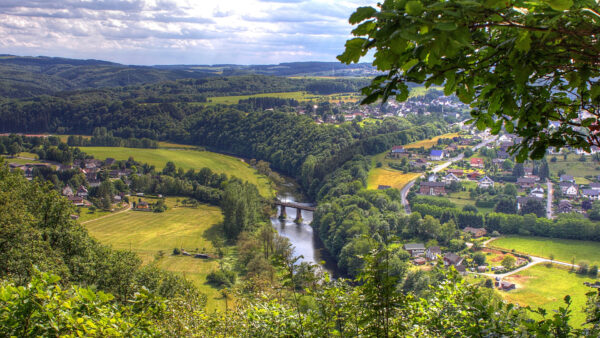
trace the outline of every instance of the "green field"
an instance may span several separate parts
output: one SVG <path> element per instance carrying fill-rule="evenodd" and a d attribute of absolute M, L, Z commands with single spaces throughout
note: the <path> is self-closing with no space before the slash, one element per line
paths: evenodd
<path fill-rule="evenodd" d="M 295 92 L 264 93 L 251 95 L 229 96 L 208 97 L 209 103 L 198 103 L 201 104 L 206 104 L 210 105 L 219 104 L 238 104 L 239 100 L 246 99 L 253 97 L 276 97 L 286 99 L 294 99 L 301 102 L 310 100 L 317 101 L 325 100 L 334 101 L 343 101 L 345 102 L 350 101 L 354 102 L 358 100 L 360 96 L 356 93 L 340 93 L 328 95 L 317 95 L 299 91 Z"/>
<path fill-rule="evenodd" d="M 116 249 L 130 250 L 138 254 L 145 264 L 152 263 L 160 250 L 164 253 L 164 257 L 155 263 L 162 268 L 182 275 L 194 282 L 199 289 L 208 296 L 208 309 L 215 309 L 221 306 L 220 295 L 219 291 L 205 283 L 206 274 L 213 270 L 218 268 L 218 261 L 197 259 L 191 257 L 170 255 L 175 247 L 182 248 L 189 252 L 203 252 L 215 255 L 215 250 L 210 240 L 215 234 L 218 225 L 223 219 L 220 208 L 201 204 L 198 208 L 176 207 L 176 198 L 167 198 L 168 210 L 163 213 L 159 213 L 136 211 L 129 211 L 86 222 L 84 225 L 92 236 L 104 244 L 109 245 Z"/>
<path fill-rule="evenodd" d="M 79 212 L 79 218 L 78 220 L 80 223 L 85 222 L 105 216 L 109 215 L 112 213 L 109 211 L 105 211 L 100 209 L 96 209 L 92 212 L 89 208 L 85 207 L 80 207 L 78 208 Z"/>
<path fill-rule="evenodd" d="M 591 182 L 584 176 L 595 176 L 600 174 L 600 163 L 593 161 L 593 156 L 585 156 L 587 162 L 579 162 L 580 155 L 570 154 L 567 156 L 567 160 L 564 160 L 564 155 L 560 154 L 561 155 L 549 155 L 547 156 L 550 172 L 552 176 L 558 177 L 558 172 L 563 169 L 566 173 L 566 174 L 574 176 L 577 184 L 587 184 Z M 557 161 L 553 163 L 550 159 L 556 156 Z"/>
<path fill-rule="evenodd" d="M 489 243 L 488 246 L 506 249 L 541 257 L 548 258 L 553 254 L 555 260 L 570 263 L 573 257 L 575 258 L 575 264 L 583 260 L 587 261 L 591 264 L 600 264 L 600 242 L 559 239 L 537 237 L 511 236 L 497 239 Z"/>
<path fill-rule="evenodd" d="M 213 171 L 217 173 L 226 173 L 228 177 L 235 176 L 243 180 L 247 180 L 257 186 L 261 195 L 269 198 L 274 196 L 274 191 L 269 180 L 264 176 L 259 174 L 251 167 L 240 159 L 233 157 L 206 151 L 189 150 L 181 149 L 146 149 L 115 147 L 80 147 L 81 150 L 99 159 L 114 158 L 118 160 L 127 160 L 131 155 L 137 162 L 146 163 L 156 166 L 160 171 L 168 161 L 172 161 L 178 168 L 180 167 L 185 170 L 192 169 L 198 170 L 204 167 L 208 167 Z"/>
<path fill-rule="evenodd" d="M 528 305 L 534 308 L 541 307 L 548 310 L 547 318 L 554 314 L 551 310 L 557 309 L 561 306 L 565 306 L 563 299 L 566 295 L 570 295 L 572 299 L 572 306 L 571 304 L 572 316 L 571 323 L 577 326 L 581 326 L 585 320 L 585 315 L 582 309 L 584 308 L 587 300 L 585 293 L 595 290 L 584 285 L 583 282 L 589 281 L 593 281 L 593 279 L 570 272 L 568 268 L 555 265 L 549 267 L 545 264 L 537 264 L 532 267 L 504 279 L 517 284 L 517 289 L 506 292 L 499 291 L 502 297 L 508 301 L 524 306 Z"/>

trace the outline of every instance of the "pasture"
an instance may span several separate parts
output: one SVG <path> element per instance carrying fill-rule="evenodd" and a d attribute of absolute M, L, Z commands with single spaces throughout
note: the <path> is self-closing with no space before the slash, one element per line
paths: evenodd
<path fill-rule="evenodd" d="M 507 250 L 514 250 L 518 252 L 545 258 L 550 258 L 550 255 L 554 255 L 554 259 L 563 262 L 570 263 L 574 257 L 576 264 L 583 260 L 587 261 L 591 264 L 600 264 L 600 242 L 573 240 L 523 236 L 511 236 L 509 237 L 502 237 L 489 243 L 487 246 L 501 248 Z"/>
<path fill-rule="evenodd" d="M 357 93 L 339 93 L 328 95 L 319 95 L 298 91 L 296 92 L 265 93 L 250 95 L 228 96 L 223 96 L 209 97 L 207 103 L 197 103 L 200 104 L 206 104 L 210 105 L 221 104 L 229 105 L 234 104 L 238 104 L 240 100 L 259 97 L 275 97 L 285 99 L 294 99 L 300 102 L 311 101 L 324 101 L 324 100 L 336 102 L 356 102 L 360 99 L 360 95 Z"/>
<path fill-rule="evenodd" d="M 530 306 L 534 308 L 542 307 L 548 311 L 547 318 L 555 314 L 551 311 L 565 306 L 563 299 L 566 295 L 570 295 L 572 300 L 572 304 L 570 308 L 572 312 L 571 323 L 576 326 L 581 326 L 585 321 L 585 314 L 582 309 L 586 306 L 586 293 L 595 290 L 584 285 L 583 282 L 592 282 L 593 279 L 569 271 L 569 268 L 555 265 L 549 267 L 545 264 L 538 264 L 514 275 L 504 278 L 504 280 L 512 282 L 516 284 L 517 288 L 508 292 L 498 291 L 505 300 L 524 306 Z M 542 319 L 539 315 L 530 314 L 536 319 Z"/>
<path fill-rule="evenodd" d="M 424 140 L 418 141 L 408 144 L 404 146 L 405 149 L 409 149 L 418 148 L 422 147 L 426 149 L 430 148 L 437 144 L 438 139 L 451 138 L 458 137 L 460 133 L 447 133 L 449 134 L 445 134 L 434 137 L 433 138 Z"/>
<path fill-rule="evenodd" d="M 218 267 L 218 261 L 213 259 L 206 260 L 193 258 L 188 256 L 171 256 L 173 248 L 183 248 L 190 253 L 197 252 L 207 253 L 213 256 L 216 252 L 210 239 L 218 232 L 218 225 L 223 219 L 220 209 L 214 206 L 202 205 L 196 208 L 181 207 L 177 206 L 176 198 L 166 198 L 168 208 L 166 212 L 159 213 L 136 211 L 129 211 L 89 221 L 84 224 L 91 235 L 102 243 L 109 245 L 116 249 L 130 250 L 138 254 L 145 265 L 156 260 L 156 264 L 163 269 L 180 274 L 191 280 L 208 298 L 209 309 L 214 309 L 220 306 L 220 294 L 218 290 L 213 288 L 205 283 L 206 274 Z M 163 252 L 163 258 L 157 259 L 159 252 Z"/>
<path fill-rule="evenodd" d="M 575 180 L 577 184 L 587 184 L 591 182 L 585 176 L 595 176 L 600 174 L 600 163 L 594 160 L 594 156 L 584 156 L 585 162 L 580 161 L 581 155 L 569 154 L 565 161 L 564 155 L 561 154 L 557 155 L 547 155 L 548 162 L 551 176 L 559 177 L 558 172 L 564 170 L 566 174 L 574 176 Z M 551 161 L 552 157 L 556 157 L 556 162 Z"/>
<path fill-rule="evenodd" d="M 147 149 L 116 147 L 80 147 L 81 150 L 99 159 L 114 158 L 118 160 L 127 160 L 130 156 L 140 163 L 147 163 L 154 166 L 161 171 L 168 161 L 172 161 L 178 168 L 199 170 L 204 167 L 210 168 L 213 172 L 220 173 L 225 173 L 229 177 L 234 176 L 254 184 L 257 186 L 260 193 L 263 197 L 269 198 L 274 196 L 274 191 L 268 178 L 259 174 L 251 167 L 240 159 L 234 157 L 206 151 L 202 151 L 181 149 Z"/>

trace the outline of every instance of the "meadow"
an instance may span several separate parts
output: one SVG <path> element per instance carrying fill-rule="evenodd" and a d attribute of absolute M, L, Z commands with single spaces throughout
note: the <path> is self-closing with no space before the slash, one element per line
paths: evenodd
<path fill-rule="evenodd" d="M 229 96 L 223 96 L 209 97 L 207 103 L 197 103 L 200 104 L 207 105 L 223 104 L 227 105 L 234 104 L 238 104 L 240 100 L 259 97 L 275 97 L 285 99 L 294 99 L 300 102 L 311 101 L 323 101 L 325 100 L 333 102 L 356 102 L 360 99 L 360 95 L 356 93 L 339 93 L 328 95 L 317 95 L 308 93 L 306 92 L 298 91 L 296 92 L 263 93 L 251 95 Z"/>
<path fill-rule="evenodd" d="M 156 166 L 157 170 L 162 170 L 168 161 L 172 161 L 177 167 L 185 170 L 192 169 L 198 170 L 204 167 L 210 168 L 213 172 L 220 173 L 225 173 L 229 177 L 234 176 L 254 184 L 258 187 L 260 194 L 264 197 L 270 198 L 274 196 L 274 191 L 268 178 L 259 174 L 251 167 L 240 159 L 234 157 L 206 151 L 202 151 L 182 149 L 147 149 L 116 147 L 80 147 L 81 150 L 99 159 L 114 158 L 118 160 L 127 160 L 131 155 L 137 162 L 146 163 Z"/>
<path fill-rule="evenodd" d="M 459 137 L 459 133 L 447 133 L 449 134 L 445 134 L 437 136 L 433 138 L 428 139 L 415 142 L 405 145 L 404 148 L 407 149 L 419 148 L 422 147 L 426 149 L 433 147 L 435 145 L 437 145 L 437 141 L 440 139 Z"/>
<path fill-rule="evenodd" d="M 551 317 L 554 313 L 551 310 L 566 306 L 563 299 L 566 295 L 570 295 L 572 300 L 572 304 L 570 308 L 572 311 L 571 323 L 576 326 L 581 326 L 585 321 L 585 313 L 582 311 L 586 304 L 587 299 L 585 293 L 595 290 L 584 285 L 583 282 L 592 282 L 594 279 L 571 272 L 569 268 L 556 265 L 548 266 L 545 264 L 538 264 L 531 267 L 516 274 L 503 279 L 517 284 L 517 288 L 508 292 L 498 291 L 505 300 L 524 306 L 530 306 L 534 308 L 542 307 L 548 311 L 547 317 Z M 531 314 L 536 319 L 542 319 L 539 315 Z"/>
<path fill-rule="evenodd" d="M 109 245 L 116 249 L 130 250 L 138 254 L 145 265 L 153 262 L 162 268 L 184 276 L 193 282 L 200 290 L 208 296 L 208 309 L 215 309 L 221 306 L 221 296 L 218 290 L 206 284 L 206 274 L 218 268 L 218 261 L 214 259 L 205 260 L 197 259 L 187 256 L 172 256 L 173 248 L 183 248 L 189 252 L 201 252 L 213 255 L 217 253 L 210 240 L 218 233 L 218 226 L 224 219 L 219 208 L 214 206 L 202 205 L 196 208 L 180 207 L 177 203 L 177 198 L 167 198 L 166 203 L 168 207 L 167 211 L 159 213 L 136 211 L 128 211 L 89 221 L 84 224 L 91 235 L 102 243 Z"/>
<path fill-rule="evenodd" d="M 563 154 L 557 155 L 548 155 L 547 157 L 551 176 L 559 177 L 558 172 L 564 170 L 569 175 L 573 175 L 577 184 L 588 184 L 591 182 L 584 176 L 593 176 L 600 175 L 600 163 L 593 160 L 594 156 L 583 156 L 587 160 L 584 162 L 578 161 L 581 157 L 580 155 L 572 154 L 568 154 L 566 161 Z M 551 161 L 552 157 L 556 157 L 556 162 Z"/>
<path fill-rule="evenodd" d="M 518 252 L 550 259 L 550 255 L 554 255 L 554 259 L 558 261 L 569 263 L 575 258 L 575 264 L 583 260 L 587 261 L 591 264 L 600 264 L 600 242 L 560 239 L 537 237 L 512 236 L 508 237 L 502 237 L 489 243 L 488 246 L 500 248 L 508 250 L 514 250 Z"/>

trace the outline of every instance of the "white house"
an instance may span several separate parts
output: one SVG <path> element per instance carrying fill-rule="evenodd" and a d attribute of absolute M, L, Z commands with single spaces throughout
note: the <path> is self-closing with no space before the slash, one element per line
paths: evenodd
<path fill-rule="evenodd" d="M 443 159 L 445 155 L 443 150 L 431 150 L 430 155 L 430 160 L 434 161 L 438 161 Z"/>
<path fill-rule="evenodd" d="M 445 183 L 443 184 L 449 185 L 453 182 L 459 182 L 460 180 L 457 176 L 452 173 L 450 173 L 444 177 L 442 181 Z"/>
<path fill-rule="evenodd" d="M 430 246 L 425 252 L 426 258 L 431 261 L 433 260 L 437 260 L 440 255 L 441 257 L 441 250 L 439 246 Z"/>
<path fill-rule="evenodd" d="M 544 190 L 538 183 L 530 192 L 530 196 L 534 197 L 543 198 L 544 198 Z"/>
<path fill-rule="evenodd" d="M 478 187 L 483 188 L 495 187 L 494 186 L 494 181 L 490 178 L 487 176 L 484 177 L 478 181 Z"/>
<path fill-rule="evenodd" d="M 600 190 L 587 189 L 583 189 L 582 192 L 582 196 L 588 198 L 592 200 L 599 200 L 600 198 Z"/>

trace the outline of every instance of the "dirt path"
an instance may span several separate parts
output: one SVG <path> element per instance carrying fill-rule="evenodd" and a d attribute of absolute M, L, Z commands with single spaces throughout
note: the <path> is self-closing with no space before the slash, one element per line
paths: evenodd
<path fill-rule="evenodd" d="M 84 224 L 102 219 L 109 217 L 111 217 L 118 214 L 129 211 L 131 208 L 131 203 L 129 203 L 126 208 L 117 212 L 108 214 L 108 215 L 103 216 L 90 220 L 82 222 L 79 224 Z"/>

